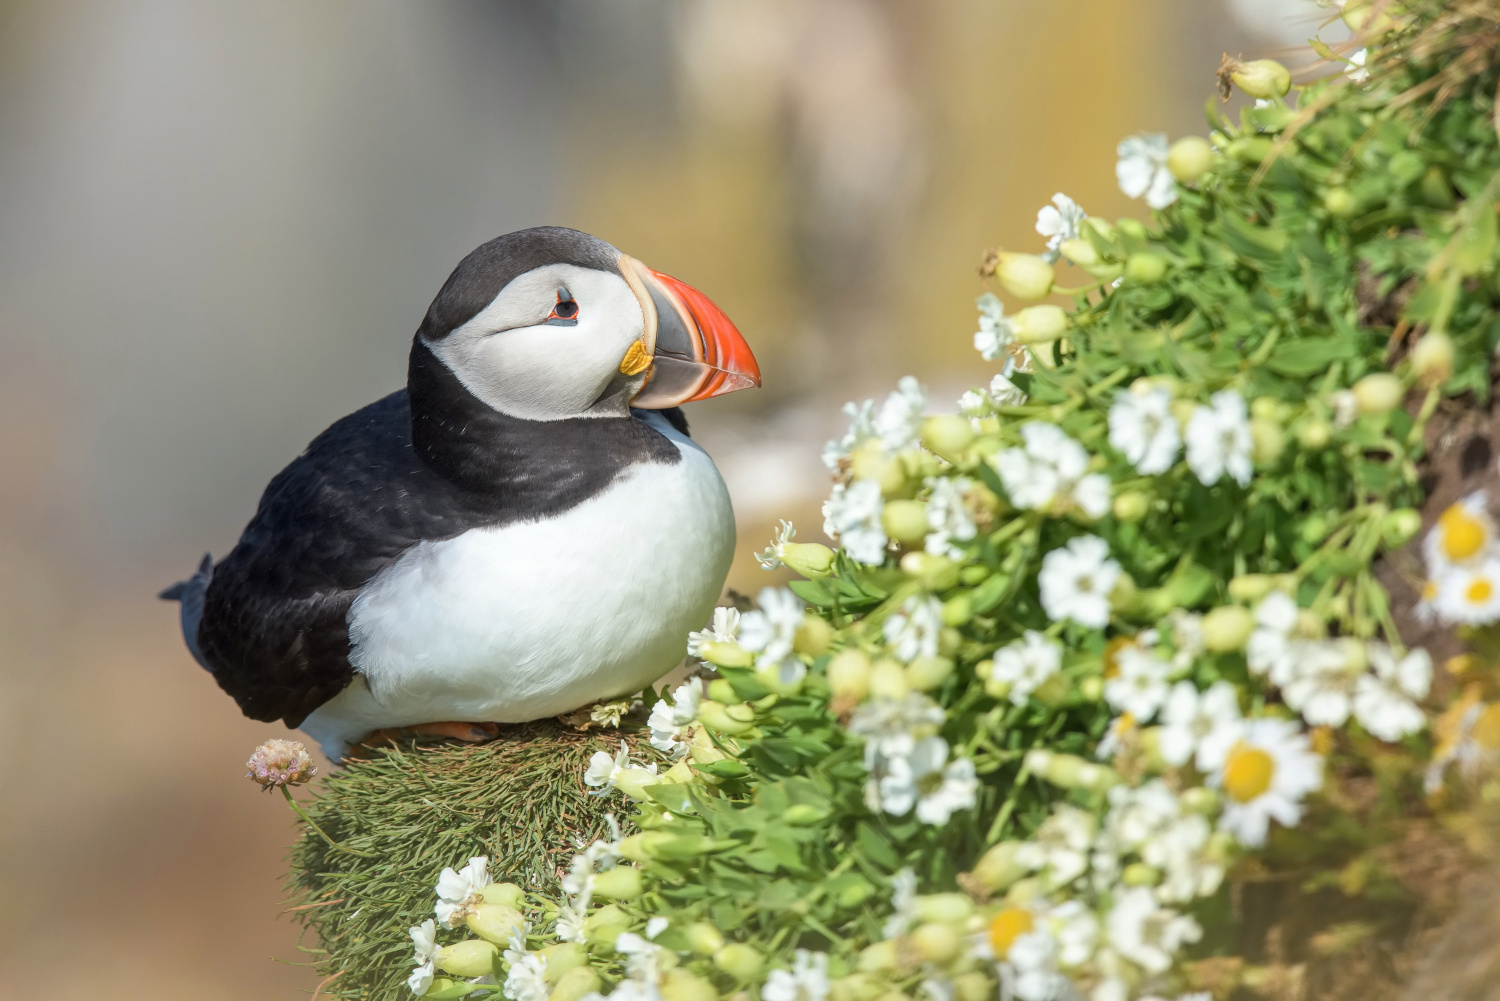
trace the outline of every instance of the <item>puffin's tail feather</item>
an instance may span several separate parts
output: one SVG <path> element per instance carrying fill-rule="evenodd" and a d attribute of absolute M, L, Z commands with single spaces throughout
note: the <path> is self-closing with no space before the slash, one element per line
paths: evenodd
<path fill-rule="evenodd" d="M 189 579 L 175 583 L 161 592 L 158 596 L 164 600 L 175 600 L 181 603 L 181 622 L 185 643 L 195 660 L 212 674 L 213 668 L 204 659 L 197 638 L 199 624 L 203 613 L 205 595 L 213 574 L 213 561 L 210 554 L 205 554 L 197 570 Z"/>

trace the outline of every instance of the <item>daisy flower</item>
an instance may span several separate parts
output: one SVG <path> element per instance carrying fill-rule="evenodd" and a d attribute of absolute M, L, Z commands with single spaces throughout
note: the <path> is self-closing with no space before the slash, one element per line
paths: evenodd
<path fill-rule="evenodd" d="M 1165 389 L 1155 388 L 1144 392 L 1126 391 L 1118 395 L 1108 414 L 1109 441 L 1140 473 L 1152 475 L 1164 472 L 1175 463 L 1182 442 L 1177 423 L 1171 412 L 1171 395 Z"/>
<path fill-rule="evenodd" d="M 1022 639 L 1015 641 L 1000 649 L 994 654 L 991 678 L 1010 684 L 1009 697 L 1013 704 L 1023 705 L 1032 693 L 1060 669 L 1062 654 L 1061 646 L 1037 631 L 1027 630 Z"/>
<path fill-rule="evenodd" d="M 1168 679 L 1171 673 L 1171 665 L 1154 653 L 1132 643 L 1114 654 L 1119 673 L 1105 681 L 1104 694 L 1106 701 L 1119 712 L 1127 713 L 1137 721 L 1143 723 L 1151 719 L 1168 698 Z"/>
<path fill-rule="evenodd" d="M 1163 719 L 1158 738 L 1160 754 L 1170 764 L 1179 767 L 1191 761 L 1200 772 L 1209 773 L 1220 767 L 1229 750 L 1239 739 L 1242 723 L 1235 687 L 1228 682 L 1217 681 L 1201 694 L 1192 682 L 1184 680 L 1176 683 L 1167 698 L 1162 714 Z"/>
<path fill-rule="evenodd" d="M 1447 566 L 1469 564 L 1483 559 L 1494 544 L 1495 536 L 1495 525 L 1488 512 L 1486 492 L 1481 490 L 1471 493 L 1445 510 L 1423 542 L 1423 553 L 1431 573 L 1438 577 Z"/>
<path fill-rule="evenodd" d="M 1212 395 L 1209 405 L 1196 407 L 1189 419 L 1185 434 L 1188 465 L 1203 484 L 1212 485 L 1226 474 L 1242 486 L 1247 485 L 1252 475 L 1251 454 L 1253 445 L 1245 402 L 1237 391 L 1224 390 Z"/>
<path fill-rule="evenodd" d="M 1062 242 L 1079 237 L 1081 224 L 1086 217 L 1084 210 L 1068 196 L 1060 192 L 1053 195 L 1051 205 L 1044 206 L 1037 214 L 1036 231 L 1047 239 L 1047 251 L 1040 256 L 1050 262 L 1056 262 L 1059 257 L 1059 248 Z"/>
<path fill-rule="evenodd" d="M 1285 826 L 1293 826 L 1300 821 L 1302 799 L 1322 786 L 1322 759 L 1310 750 L 1308 737 L 1289 721 L 1273 718 L 1248 720 L 1240 740 L 1228 753 L 1220 770 L 1211 777 L 1210 784 L 1222 790 L 1225 802 L 1219 825 L 1247 847 L 1259 847 L 1265 843 L 1270 821 L 1274 820 Z"/>
<path fill-rule="evenodd" d="M 1118 895 L 1106 921 L 1109 942 L 1119 954 L 1152 975 L 1166 972 L 1172 965 L 1176 953 L 1185 945 L 1195 942 L 1201 937 L 1202 929 L 1194 919 L 1160 906 L 1151 890 L 1145 887 L 1131 887 Z"/>
<path fill-rule="evenodd" d="M 909 754 L 891 759 L 888 763 L 887 774 L 880 780 L 879 789 L 882 810 L 893 815 L 903 815 L 915 808 L 916 817 L 921 822 L 932 825 L 946 824 L 953 813 L 975 806 L 978 783 L 973 761 L 964 757 L 948 762 L 949 746 L 941 737 L 932 736 L 918 741 Z"/>
<path fill-rule="evenodd" d="M 1173 203 L 1178 195 L 1176 182 L 1167 165 L 1169 147 L 1165 134 L 1144 134 L 1126 138 L 1118 145 L 1116 173 L 1119 186 L 1128 197 L 1135 198 L 1145 197 L 1148 205 L 1153 209 L 1162 209 Z"/>
<path fill-rule="evenodd" d="M 825 535 L 837 539 L 849 557 L 863 564 L 877 565 L 883 562 L 888 540 L 881 523 L 884 502 L 879 484 L 870 480 L 857 480 L 848 485 L 837 484 L 822 509 Z"/>
<path fill-rule="evenodd" d="M 904 663 L 910 663 L 915 658 L 937 656 L 940 635 L 943 628 L 942 605 L 935 597 L 913 595 L 906 600 L 902 607 L 887 618 L 883 627 L 884 636 L 896 658 Z"/>
<path fill-rule="evenodd" d="M 1484 625 L 1500 619 L 1500 557 L 1488 558 L 1473 566 L 1454 566 L 1442 573 L 1437 582 L 1437 593 L 1433 603 L 1438 615 L 1447 622 L 1471 625 Z"/>
<path fill-rule="evenodd" d="M 451 867 L 445 867 L 440 874 L 436 887 L 438 899 L 434 909 L 437 921 L 446 927 L 453 928 L 462 923 L 478 900 L 480 892 L 492 882 L 487 866 L 487 857 L 471 857 L 462 869 L 456 870 Z"/>
<path fill-rule="evenodd" d="M 433 919 L 428 918 L 421 925 L 409 927 L 409 935 L 413 943 L 415 968 L 410 975 L 407 982 L 409 988 L 416 995 L 424 995 L 431 986 L 435 975 L 436 960 L 441 948 L 436 941 L 436 925 Z"/>
<path fill-rule="evenodd" d="M 1393 742 L 1422 729 L 1425 724 L 1425 716 L 1417 704 L 1429 693 L 1432 677 L 1431 656 L 1423 648 L 1415 648 L 1398 660 L 1394 652 L 1386 644 L 1375 642 L 1368 646 L 1369 659 L 1373 674 L 1362 675 L 1357 681 L 1353 701 L 1355 717 L 1366 730 L 1378 739 Z"/>
<path fill-rule="evenodd" d="M 1110 503 L 1110 481 L 1103 473 L 1088 473 L 1090 456 L 1082 446 L 1054 424 L 1037 421 L 1023 425 L 1021 431 L 1024 447 L 1003 449 L 991 461 L 1007 492 L 1018 507 L 1030 509 L 1050 508 L 1060 511 L 1076 508 L 1092 519 L 1100 518 L 1108 511 Z"/>
<path fill-rule="evenodd" d="M 687 647 L 687 655 L 696 657 L 700 654 L 704 643 L 717 642 L 729 643 L 736 642 L 740 621 L 740 612 L 733 607 L 715 607 L 710 626 L 705 630 L 689 632 Z"/>
<path fill-rule="evenodd" d="M 1053 621 L 1070 619 L 1086 627 L 1099 629 L 1107 625 L 1110 615 L 1109 596 L 1120 577 L 1121 569 L 1118 563 L 1110 559 L 1107 542 L 1095 536 L 1080 536 L 1071 540 L 1065 548 L 1052 550 L 1044 557 L 1038 578 L 1043 608 Z"/>
<path fill-rule="evenodd" d="M 841 438 L 828 441 L 823 449 L 822 458 L 826 467 L 835 474 L 840 472 L 853 451 L 866 441 L 877 436 L 874 426 L 874 400 L 867 400 L 862 403 L 849 402 L 844 405 L 843 412 L 850 422 L 848 429 Z"/>
<path fill-rule="evenodd" d="M 985 293 L 976 300 L 979 311 L 979 331 L 975 333 L 973 340 L 974 346 L 984 359 L 993 361 L 1007 358 L 1017 332 L 1014 322 L 1005 316 L 1003 306 L 999 299 L 991 293 Z"/>
<path fill-rule="evenodd" d="M 797 949 L 794 955 L 793 970 L 776 969 L 770 972 L 759 993 L 763 1001 L 823 1001 L 829 995 L 828 958 L 826 954 Z"/>

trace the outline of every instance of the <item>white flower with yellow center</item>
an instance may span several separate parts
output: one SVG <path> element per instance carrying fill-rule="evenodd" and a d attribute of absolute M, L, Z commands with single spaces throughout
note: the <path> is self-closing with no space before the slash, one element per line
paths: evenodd
<path fill-rule="evenodd" d="M 687 650 L 688 656 L 699 656 L 704 645 L 709 642 L 733 643 L 737 641 L 741 613 L 735 608 L 722 606 L 714 609 L 712 620 L 708 628 L 704 630 L 690 632 L 688 636 Z"/>
<path fill-rule="evenodd" d="M 1171 672 L 1171 665 L 1153 652 L 1132 643 L 1120 649 L 1114 657 L 1119 673 L 1105 681 L 1104 690 L 1105 699 L 1115 710 L 1130 714 L 1138 723 L 1145 723 L 1153 717 L 1166 701 L 1169 691 L 1168 682 Z"/>
<path fill-rule="evenodd" d="M 1226 474 L 1242 486 L 1249 484 L 1252 473 L 1251 457 L 1253 444 L 1246 405 L 1239 393 L 1233 390 L 1224 390 L 1212 395 L 1209 405 L 1196 407 L 1190 416 L 1185 432 L 1187 464 L 1204 485 L 1214 485 Z"/>
<path fill-rule="evenodd" d="M 830 472 L 840 473 L 844 462 L 848 460 L 853 451 L 866 441 L 876 437 L 874 425 L 874 400 L 866 400 L 861 403 L 849 402 L 844 405 L 843 412 L 851 423 L 842 438 L 828 441 L 823 449 L 822 458 Z"/>
<path fill-rule="evenodd" d="M 1126 138 L 1118 145 L 1116 173 L 1119 186 L 1128 197 L 1135 198 L 1145 197 L 1148 205 L 1153 209 L 1163 209 L 1174 202 L 1178 195 L 1176 182 L 1167 165 L 1169 147 L 1165 134 L 1144 134 Z"/>
<path fill-rule="evenodd" d="M 1155 388 L 1140 392 L 1130 390 L 1119 393 L 1108 414 L 1109 441 L 1140 473 L 1154 475 L 1170 469 L 1175 462 L 1181 445 L 1181 438 L 1176 420 L 1171 411 L 1172 396 L 1165 389 Z"/>
<path fill-rule="evenodd" d="M 1168 696 L 1163 712 L 1163 723 L 1158 735 L 1158 745 L 1162 758 L 1172 765 L 1179 767 L 1191 761 L 1199 771 L 1208 774 L 1219 767 L 1228 751 L 1239 738 L 1242 724 L 1236 689 L 1229 682 L 1217 681 L 1202 693 L 1191 681 L 1178 681 Z"/>
<path fill-rule="evenodd" d="M 763 1001 L 823 1001 L 829 995 L 828 958 L 826 954 L 799 949 L 795 952 L 792 970 L 777 969 L 770 972 L 759 993 Z"/>
<path fill-rule="evenodd" d="M 831 538 L 836 538 L 849 557 L 863 564 L 878 565 L 884 560 L 888 540 L 881 522 L 884 504 L 880 484 L 871 480 L 856 480 L 848 485 L 840 484 L 834 486 L 831 496 L 823 505 L 824 533 Z"/>
<path fill-rule="evenodd" d="M 1451 566 L 1438 577 L 1437 594 L 1433 604 L 1439 616 L 1448 622 L 1469 625 L 1484 625 L 1500 619 L 1500 557 L 1486 558 L 1475 565 Z"/>
<path fill-rule="evenodd" d="M 1080 236 L 1080 227 L 1086 216 L 1086 212 L 1068 196 L 1060 192 L 1053 195 L 1052 204 L 1038 210 L 1035 228 L 1037 233 L 1047 238 L 1047 251 L 1040 256 L 1050 262 L 1056 262 L 1059 257 L 1059 248 L 1062 242 Z"/>
<path fill-rule="evenodd" d="M 1373 673 L 1360 676 L 1356 686 L 1353 703 L 1356 720 L 1372 735 L 1387 742 L 1393 742 L 1423 729 L 1427 719 L 1417 704 L 1429 694 L 1432 676 L 1431 656 L 1423 648 L 1414 648 L 1399 660 L 1389 646 L 1382 643 L 1371 643 L 1368 648 L 1369 660 Z"/>
<path fill-rule="evenodd" d="M 1027 629 L 1022 638 L 1000 649 L 994 654 L 991 679 L 1010 684 L 1008 696 L 1013 705 L 1023 705 L 1032 693 L 1061 669 L 1062 646 L 1037 631 Z"/>
<path fill-rule="evenodd" d="M 1110 616 L 1110 595 L 1122 572 L 1119 564 L 1110 558 L 1108 546 L 1104 540 L 1094 536 L 1081 536 L 1070 540 L 1065 548 L 1051 550 L 1043 559 L 1038 578 L 1042 607 L 1053 621 L 1068 619 L 1090 628 L 1100 629 L 1108 624 Z"/>
<path fill-rule="evenodd" d="M 1057 425 L 1037 421 L 1022 425 L 1021 432 L 1024 445 L 1001 450 L 991 461 L 1012 501 L 1019 507 L 1026 509 L 1049 509 L 1057 514 L 1076 509 L 1091 519 L 1102 518 L 1110 506 L 1110 481 L 1103 473 L 1089 473 L 1090 456 L 1087 451 Z"/>
<path fill-rule="evenodd" d="M 1004 315 L 1004 308 L 999 299 L 991 293 L 985 293 L 978 298 L 977 304 L 979 311 L 979 331 L 974 334 L 973 342 L 976 350 L 987 360 L 993 361 L 1008 357 L 1017 333 L 1015 323 Z"/>
<path fill-rule="evenodd" d="M 1488 511 L 1486 491 L 1479 490 L 1471 493 L 1444 511 L 1423 541 L 1423 551 L 1431 576 L 1439 576 L 1447 566 L 1473 564 L 1484 560 L 1495 543 L 1496 535 L 1495 524 Z"/>
<path fill-rule="evenodd" d="M 1274 820 L 1286 827 L 1295 826 L 1300 820 L 1302 799 L 1323 785 L 1323 763 L 1321 758 L 1310 750 L 1307 736 L 1289 721 L 1272 718 L 1248 720 L 1242 738 L 1227 754 L 1222 768 L 1211 777 L 1210 783 L 1223 792 L 1224 806 L 1218 825 L 1248 847 L 1259 847 L 1265 843 L 1270 821 Z"/>

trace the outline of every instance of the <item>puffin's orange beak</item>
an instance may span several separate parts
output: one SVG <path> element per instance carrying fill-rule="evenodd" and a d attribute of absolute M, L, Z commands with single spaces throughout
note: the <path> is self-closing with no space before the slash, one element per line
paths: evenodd
<path fill-rule="evenodd" d="M 631 402 L 631 406 L 644 409 L 663 409 L 760 385 L 760 372 L 753 354 L 735 325 L 714 303 L 692 286 L 649 268 L 631 258 L 623 258 L 621 265 L 646 314 L 645 342 L 651 351 L 651 371 L 644 386 Z"/>

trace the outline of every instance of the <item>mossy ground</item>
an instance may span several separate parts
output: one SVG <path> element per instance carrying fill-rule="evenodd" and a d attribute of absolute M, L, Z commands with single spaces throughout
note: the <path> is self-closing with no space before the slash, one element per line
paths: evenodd
<path fill-rule="evenodd" d="M 310 817 L 341 849 L 306 827 L 291 850 L 288 883 L 295 915 L 313 935 L 303 944 L 324 977 L 337 975 L 319 996 L 383 1001 L 411 996 L 404 983 L 411 967 L 411 947 L 404 930 L 432 914 L 436 873 L 444 865 L 460 866 L 470 856 L 487 855 L 494 876 L 553 895 L 576 850 L 604 833 L 609 803 L 590 794 L 582 779 L 589 757 L 598 750 L 618 751 L 621 730 L 579 731 L 548 721 L 503 728 L 498 739 L 480 746 L 405 743 L 371 751 L 369 757 L 347 763 L 323 781 L 302 805 Z M 628 726 L 623 736 L 633 744 L 641 737 Z"/>

